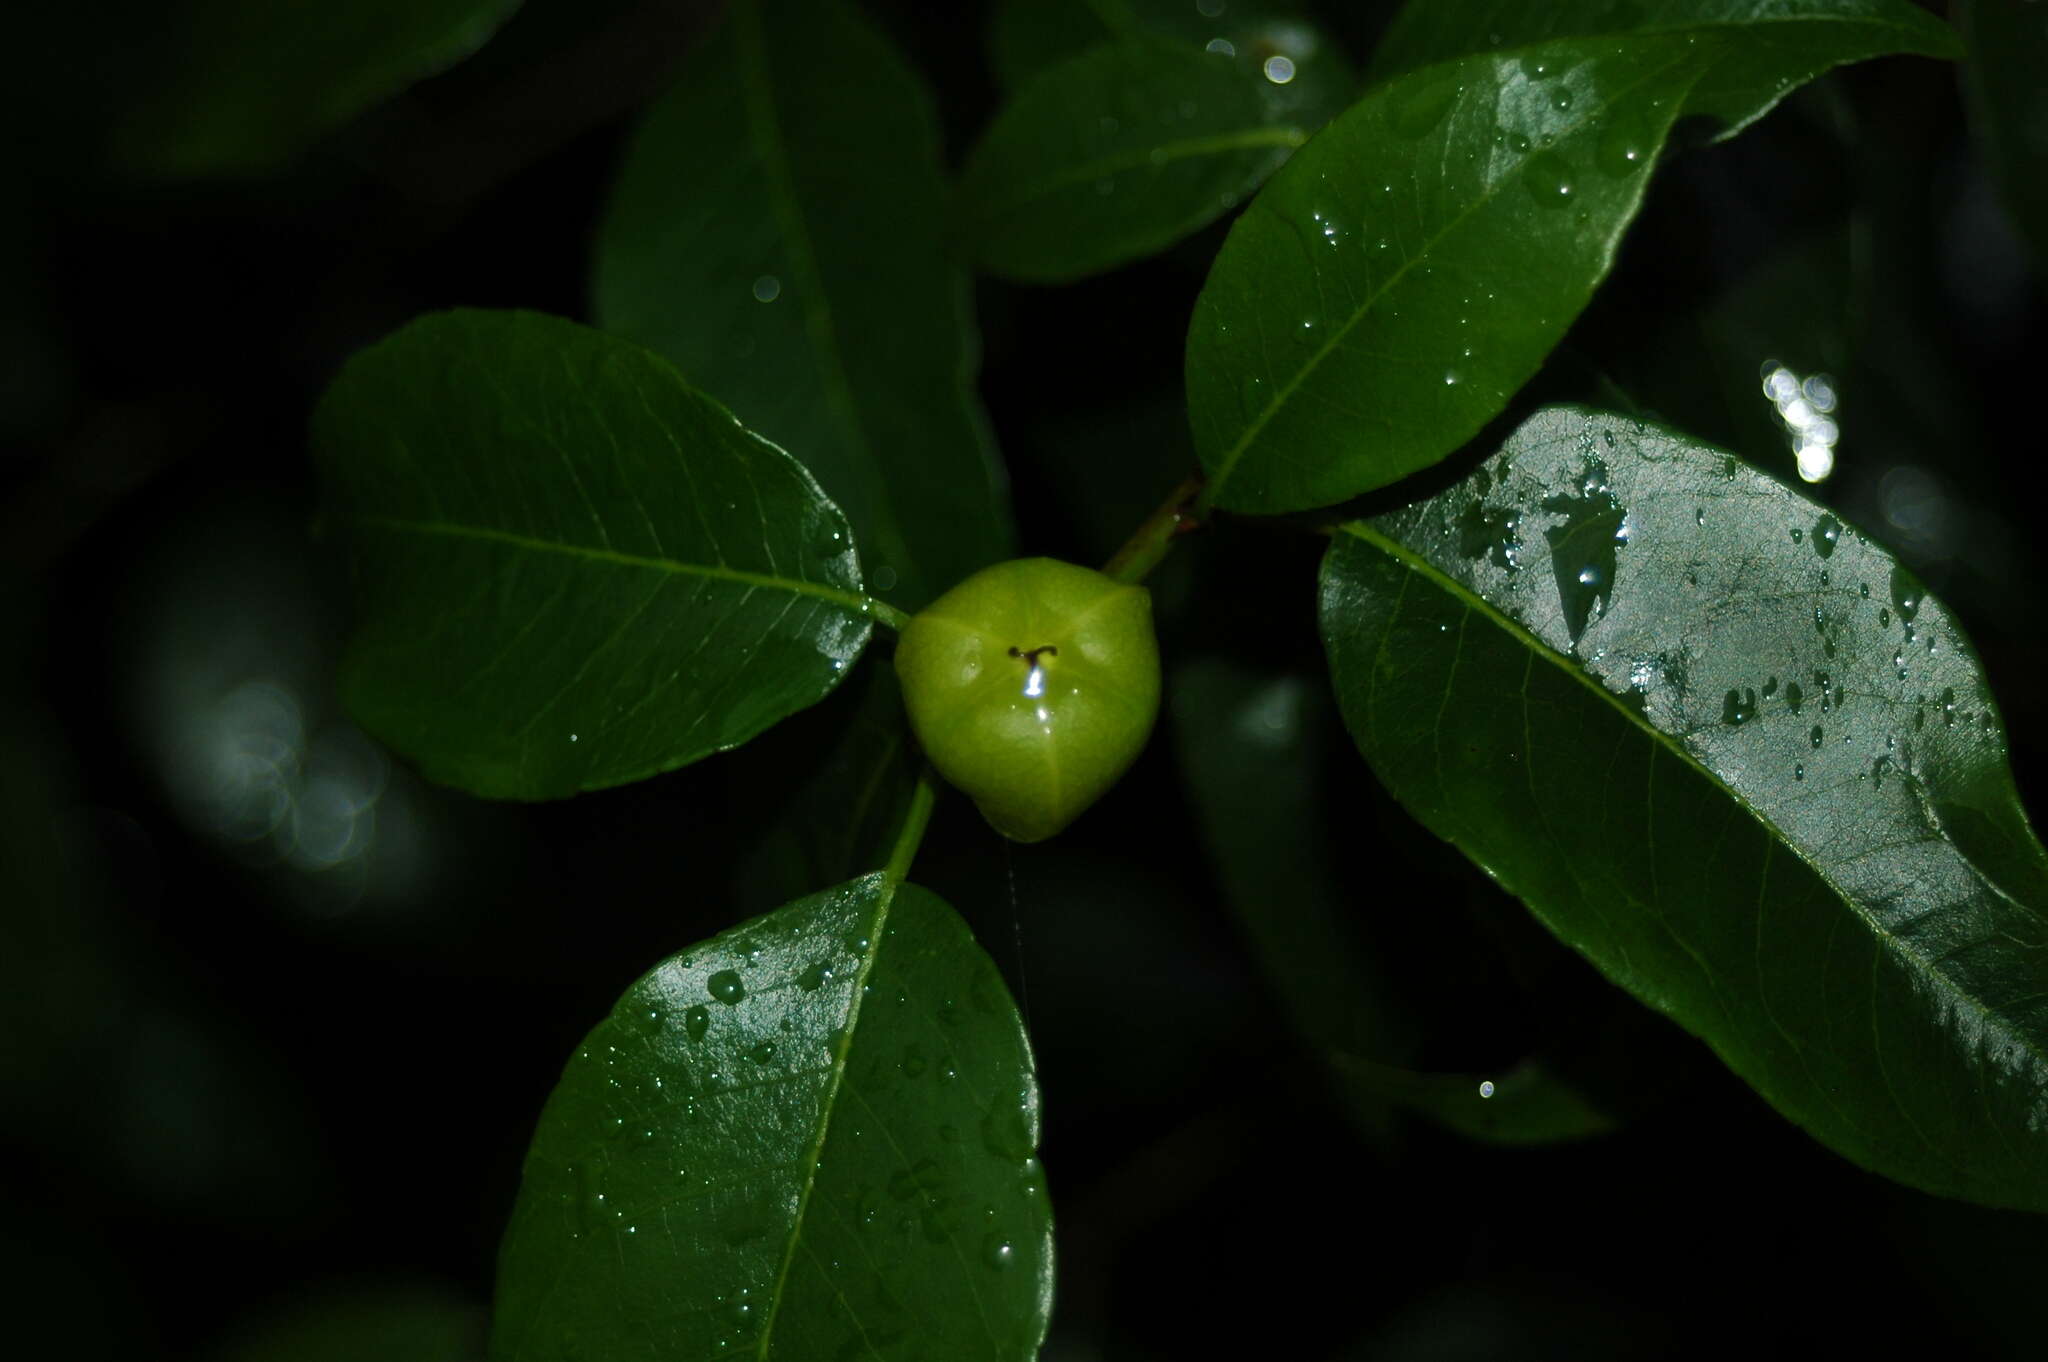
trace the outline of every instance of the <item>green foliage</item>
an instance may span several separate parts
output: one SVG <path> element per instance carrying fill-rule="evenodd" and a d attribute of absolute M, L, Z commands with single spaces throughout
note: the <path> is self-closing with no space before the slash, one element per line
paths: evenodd
<path fill-rule="evenodd" d="M 1413 827 L 1334 826 L 1332 789 L 1365 784 L 1335 731 L 1341 719 L 1385 789 L 1629 995 L 1677 1020 L 1781 1112 L 1849 1159 L 1906 1184 L 1993 1205 L 2048 1210 L 2048 862 L 2019 805 L 1990 688 L 1957 624 L 1894 555 L 1821 507 L 1697 439 L 1579 408 L 1544 407 L 1475 468 L 1458 451 L 1517 401 L 1606 279 L 1660 159 L 1693 118 L 1724 139 L 1833 66 L 1885 54 L 1957 55 L 1950 32 L 1904 0 L 1417 1 L 1395 18 L 1356 102 L 1346 56 L 1315 26 L 1254 6 L 1223 18 L 1151 1 L 998 5 L 989 50 L 1010 94 L 948 185 L 930 98 L 901 55 L 839 0 L 739 0 L 635 132 L 598 232 L 593 329 L 527 313 L 454 312 L 420 319 L 350 362 L 314 418 L 325 528 L 347 544 L 359 609 L 341 684 L 357 720 L 434 779 L 494 798 L 552 799 L 655 775 L 750 740 L 829 696 L 884 623 L 899 633 L 887 667 L 758 744 L 762 836 L 740 881 L 776 910 L 655 966 L 580 1046 L 541 1118 L 502 1259 L 493 1357 L 1034 1357 L 1050 1310 L 1050 1216 L 1035 1158 L 1038 1098 L 1023 1026 L 990 961 L 944 902 L 905 882 L 935 796 L 926 760 L 1018 842 L 1061 831 L 1138 760 L 1161 697 L 1145 571 L 1216 510 L 1263 517 L 1378 501 L 1265 526 L 1328 532 L 1319 616 L 1335 707 L 1308 658 L 1171 657 L 1175 741 L 1205 859 L 1306 1046 L 1370 1131 L 1401 1109 L 1478 1140 L 1535 1146 L 1613 1131 L 1612 1106 L 1539 1043 L 1496 1072 L 1432 1055 L 1393 985 L 1410 966 L 1374 927 L 1405 911 L 1374 858 Z M 1183 244 L 1249 195 L 1194 302 L 1183 355 L 1192 451 L 1204 474 L 1139 525 L 1106 574 L 1012 553 L 1007 505 L 970 383 L 978 360 L 962 261 L 1016 281 L 1076 280 Z M 1697 335 L 1645 339 L 1626 375 L 1658 409 L 1712 423 L 1744 378 L 1724 337 L 1770 332 L 1826 349 L 1837 329 L 1780 325 L 1806 296 L 1845 311 L 1841 236 L 1812 232 L 1697 314 Z M 2047 166 L 2018 58 L 1976 67 L 1978 102 L 2018 203 Z M 1111 433 L 1048 458 L 1083 489 L 1120 488 L 1150 453 Z M 1191 589 L 1189 633 L 1229 634 Z"/>
<path fill-rule="evenodd" d="M 1320 611 L 1337 696 L 1362 753 L 1415 816 L 1473 858 L 1615 982 L 1692 1030 L 1789 1118 L 1865 1165 L 1930 1191 L 2048 1210 L 2048 1147 L 2041 1118 L 2048 1091 L 2048 860 L 2017 803 L 1995 705 L 1957 623 L 1892 557 L 1832 515 L 1719 451 L 1599 413 L 1551 408 L 1534 416 L 1475 474 L 1439 496 L 1339 530 L 1325 564 Z"/>
<path fill-rule="evenodd" d="M 555 798 L 642 778 L 736 745 L 830 692 L 863 649 L 873 625 L 847 523 L 800 464 L 745 429 L 651 353 L 566 322 L 533 314 L 457 312 L 421 319 L 357 357 L 335 383 L 314 418 L 313 446 L 325 480 L 324 520 L 351 543 L 359 619 L 340 677 L 344 699 L 361 724 L 437 780 L 499 798 Z"/>
<path fill-rule="evenodd" d="M 502 1252 L 492 1357 L 520 1361 L 654 1353 L 661 1356 L 852 1357 L 912 1348 L 948 1358 L 1034 1359 L 1050 1307 L 1050 1211 L 1037 1158 L 1038 1096 L 1022 1023 L 995 969 L 952 910 L 932 893 L 878 873 L 805 898 L 664 961 L 631 987 L 577 1050 L 541 1117 Z"/>
<path fill-rule="evenodd" d="M 985 420 L 971 388 L 977 354 L 965 277 L 942 248 L 945 194 L 930 99 L 917 75 L 850 6 L 806 0 L 739 0 L 715 36 L 698 49 L 639 128 L 620 171 L 599 237 L 592 290 L 597 323 L 662 353 L 695 385 L 729 405 L 751 428 L 800 456 L 857 530 L 870 576 L 895 600 L 914 609 L 969 572 L 1008 554 L 1011 534 Z"/>
<path fill-rule="evenodd" d="M 351 3 L 281 3 L 277 0 L 198 0 L 177 11 L 183 23 L 169 44 L 172 56 L 156 98 L 143 100 L 120 136 L 119 155 L 135 168 L 167 176 L 235 175 L 262 171 L 283 162 L 318 136 L 405 87 L 466 57 L 488 39 L 522 0 L 355 0 Z"/>
<path fill-rule="evenodd" d="M 1133 40 L 1096 47 L 1036 78 L 994 123 L 967 163 L 961 187 L 964 236 L 977 264 L 993 274 L 1031 282 L 1063 282 L 1150 255 L 1219 217 L 1251 192 L 1312 130 L 1294 121 L 1271 121 L 1260 86 L 1267 83 L 1228 56 L 1159 40 Z"/>

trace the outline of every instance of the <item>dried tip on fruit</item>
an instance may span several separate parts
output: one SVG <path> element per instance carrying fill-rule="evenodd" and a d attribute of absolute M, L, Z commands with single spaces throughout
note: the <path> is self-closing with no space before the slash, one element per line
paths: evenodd
<path fill-rule="evenodd" d="M 948 781 L 970 795 L 995 830 L 1016 842 L 1038 842 L 1062 830 L 1114 784 L 1140 753 L 1156 720 L 1160 694 L 1160 669 L 1148 592 L 1085 568 L 1043 557 L 1003 562 L 970 576 L 912 619 L 901 634 L 894 661 L 912 726 L 931 763 Z"/>

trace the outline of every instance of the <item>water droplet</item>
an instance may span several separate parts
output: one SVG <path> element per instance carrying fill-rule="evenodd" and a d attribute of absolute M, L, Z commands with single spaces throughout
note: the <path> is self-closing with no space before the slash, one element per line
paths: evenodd
<path fill-rule="evenodd" d="M 999 1158 L 1023 1159 L 1031 1156 L 1035 1147 L 1027 1114 L 1021 1102 L 1014 1098 L 998 1096 L 988 1109 L 981 1123 L 981 1133 L 985 1147 Z"/>
<path fill-rule="evenodd" d="M 1623 178 L 1644 168 L 1649 160 L 1653 139 L 1646 120 L 1632 109 L 1614 114 L 1602 130 L 1596 144 L 1595 165 L 1602 172 L 1614 178 Z"/>
<path fill-rule="evenodd" d="M 1816 725 L 1810 729 L 1809 737 L 1811 747 L 1816 750 L 1820 748 L 1824 739 L 1824 732 L 1822 726 Z"/>
<path fill-rule="evenodd" d="M 1263 380 L 1255 376 L 1248 376 L 1242 380 L 1239 390 L 1241 413 L 1248 422 L 1262 413 L 1265 403 Z"/>
<path fill-rule="evenodd" d="M 708 1030 L 710 1018 L 708 1009 L 701 1005 L 693 1005 L 684 1013 L 684 1027 L 687 1038 L 692 1042 L 701 1041 Z"/>
<path fill-rule="evenodd" d="M 1830 558 L 1838 542 L 1842 524 L 1832 515 L 1823 515 L 1814 526 L 1812 544 L 1815 551 L 1822 559 Z"/>
<path fill-rule="evenodd" d="M 1573 200 L 1574 177 L 1568 163 L 1555 152 L 1544 151 L 1531 158 L 1524 171 L 1524 182 L 1531 196 L 1540 207 L 1558 208 L 1569 206 Z"/>
<path fill-rule="evenodd" d="M 764 1040 L 745 1050 L 745 1056 L 749 1061 L 758 1065 L 768 1063 L 774 1056 L 776 1047 L 772 1040 Z"/>
<path fill-rule="evenodd" d="M 1739 726 L 1755 716 L 1758 708 L 1758 698 L 1755 689 L 1730 689 L 1725 693 L 1722 721 L 1730 726 Z"/>
<path fill-rule="evenodd" d="M 1793 713 L 1798 713 L 1803 704 L 1804 694 L 1802 687 L 1796 682 L 1790 682 L 1786 688 L 1786 702 Z"/>
<path fill-rule="evenodd" d="M 798 977 L 797 982 L 800 989 L 805 992 L 815 992 L 834 977 L 834 972 L 828 961 L 820 960 L 807 967 Z"/>
<path fill-rule="evenodd" d="M 1016 1256 L 1012 1243 L 998 1235 L 990 1235 L 984 1240 L 982 1256 L 984 1264 L 993 1270 L 1002 1270 L 1010 1267 Z"/>
<path fill-rule="evenodd" d="M 770 274 L 763 274 L 755 279 L 752 285 L 752 293 L 757 302 L 768 303 L 775 301 L 783 290 L 779 278 Z"/>
<path fill-rule="evenodd" d="M 1801 542 L 1804 535 L 1803 529 L 1799 527 L 1792 527 L 1789 532 L 1792 540 L 1795 543 Z"/>
<path fill-rule="evenodd" d="M 1545 537 L 1551 547 L 1554 575 L 1572 644 L 1576 646 L 1588 625 L 1602 614 L 1612 597 L 1618 567 L 1617 556 L 1626 515 L 1607 485 L 1607 468 L 1597 459 L 1588 459 L 1581 474 L 1578 495 L 1556 494 L 1542 500 L 1542 509 L 1565 515 L 1564 523 L 1545 529 Z"/>
<path fill-rule="evenodd" d="M 1803 763 L 1795 763 L 1794 776 L 1795 781 L 1803 781 L 1805 777 L 1805 768 Z"/>
<path fill-rule="evenodd" d="M 714 1000 L 729 1005 L 738 1004 L 744 997 L 746 992 L 744 983 L 737 971 L 726 969 L 712 974 L 706 982 L 706 989 Z"/>
<path fill-rule="evenodd" d="M 631 1015 L 633 1029 L 644 1037 L 652 1037 L 658 1035 L 661 1029 L 663 1020 L 662 1013 L 657 1009 L 636 1009 Z"/>
<path fill-rule="evenodd" d="M 1917 615 L 1923 593 L 1919 583 L 1902 567 L 1895 567 L 1891 575 L 1890 590 L 1893 605 L 1902 621 L 1910 624 Z"/>

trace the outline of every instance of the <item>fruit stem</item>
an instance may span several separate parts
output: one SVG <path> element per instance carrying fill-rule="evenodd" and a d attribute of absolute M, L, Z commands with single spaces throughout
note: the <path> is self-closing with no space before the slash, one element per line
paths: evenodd
<path fill-rule="evenodd" d="M 1201 526 L 1194 504 L 1203 487 L 1202 474 L 1196 473 L 1187 478 L 1140 526 L 1103 568 L 1105 574 L 1122 583 L 1135 584 L 1143 580 L 1167 555 L 1178 537 Z"/>
<path fill-rule="evenodd" d="M 924 837 L 935 802 L 935 777 L 928 763 L 920 770 L 902 826 L 883 872 L 890 885 L 901 883 L 907 876 Z"/>

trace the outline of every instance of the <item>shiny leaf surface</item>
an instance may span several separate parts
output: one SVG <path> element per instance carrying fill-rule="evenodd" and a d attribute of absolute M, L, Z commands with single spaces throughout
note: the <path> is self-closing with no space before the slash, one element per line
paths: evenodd
<path fill-rule="evenodd" d="M 1233 228 L 1204 288 L 1189 333 L 1186 367 L 1191 421 L 1214 505 L 1274 513 L 1336 503 L 1433 464 L 1474 434 L 1538 368 L 1605 275 L 1675 118 L 1693 109 L 1692 91 L 1750 69 L 1769 30 L 1701 28 L 1536 42 L 1423 68 L 1385 82 L 1302 149 L 1264 189 Z"/>
<path fill-rule="evenodd" d="M 1908 0 L 1548 0 L 1538 5 L 1516 0 L 1410 0 L 1374 50 L 1369 74 L 1376 80 L 1475 53 L 1557 39 L 1660 34 L 1731 35 L 1741 44 L 1742 58 L 1718 63 L 1686 93 L 1683 113 L 1711 118 L 1720 137 L 1731 136 L 1770 110 L 1786 94 L 1836 65 L 1903 51 L 1953 59 L 1963 52 L 1954 32 Z"/>
<path fill-rule="evenodd" d="M 1971 99 L 1973 121 L 2013 217 L 2032 246 L 2037 272 L 2048 275 L 2048 79 L 2048 10 L 2030 0 L 1959 0 L 1955 13 L 1970 53 L 1964 67 L 1965 87 Z"/>
<path fill-rule="evenodd" d="M 952 910 L 932 893 L 875 874 L 798 901 L 667 960 L 630 988 L 574 1055 L 541 1117 L 501 1256 L 492 1357 L 502 1362 L 624 1356 L 814 1358 L 922 1355 L 971 1362 L 1035 1358 L 1046 1326 L 1051 1286 L 1050 1210 L 1037 1160 L 1037 1092 L 1023 1026 L 995 968 Z"/>
<path fill-rule="evenodd" d="M 1398 512 L 1342 526 L 1324 563 L 1322 626 L 1344 718 L 1375 772 L 1416 816 L 1475 860 L 1614 981 L 1693 1031 L 1784 1114 L 1864 1166 L 1925 1189 L 2001 1205 L 2048 1209 L 2048 862 L 2016 799 L 1995 704 L 1956 621 L 1881 549 L 1798 495 L 1707 446 L 1599 414 L 1558 407 L 1534 415 L 1487 464 L 1446 493 Z"/>
<path fill-rule="evenodd" d="M 962 229 L 967 249 L 983 270 L 1021 281 L 1060 282 L 1098 272 L 1161 250 L 1231 209 L 1306 140 L 1311 129 L 1295 121 L 1271 119 L 1260 87 L 1267 82 L 1229 56 L 1155 39 L 1130 39 L 1094 48 L 1036 77 L 1003 112 L 969 158 L 961 186 Z"/>
<path fill-rule="evenodd" d="M 805 464 L 853 522 L 875 590 L 914 610 L 975 569 L 1008 555 L 1012 536 L 994 456 L 972 382 L 978 355 L 966 278 L 943 250 L 945 192 L 932 104 L 918 76 L 872 27 L 844 4 L 744 0 L 680 71 L 672 91 L 654 106 L 632 141 L 601 227 L 592 283 L 597 323 L 666 355 L 695 384 Z"/>
<path fill-rule="evenodd" d="M 203 0 L 182 7 L 185 15 L 162 91 L 123 132 L 122 157 L 142 169 L 177 176 L 253 173 L 272 167 L 359 112 L 471 54 L 518 6 L 520 0 L 342 0 L 320 5 L 279 4 L 274 0 Z"/>
<path fill-rule="evenodd" d="M 490 797 L 556 798 L 645 777 L 738 744 L 831 691 L 873 629 L 845 520 L 801 466 L 690 387 L 658 356 L 604 334 L 538 314 L 463 311 L 424 317 L 352 359 L 318 407 L 312 435 L 323 480 L 323 522 L 351 545 L 359 619 L 339 675 L 342 695 L 356 720 L 435 779 Z"/>

